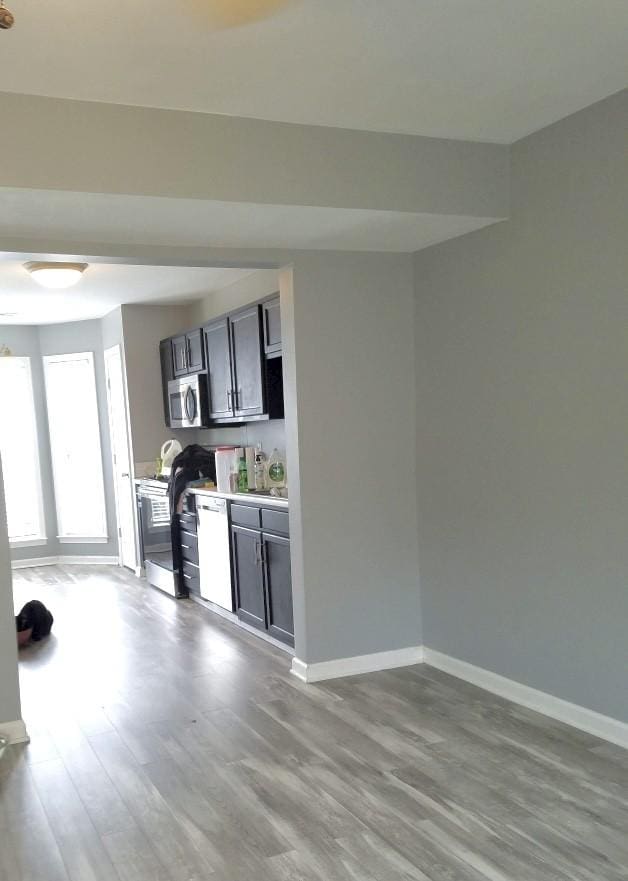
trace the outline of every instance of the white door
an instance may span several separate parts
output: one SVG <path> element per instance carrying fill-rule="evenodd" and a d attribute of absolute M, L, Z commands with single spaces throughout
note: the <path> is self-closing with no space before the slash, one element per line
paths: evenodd
<path fill-rule="evenodd" d="M 107 394 L 115 495 L 119 542 L 120 564 L 134 570 L 137 564 L 136 551 L 134 504 L 134 496 L 130 463 L 129 435 L 126 399 L 120 346 L 116 345 L 104 351 L 107 388 Z"/>

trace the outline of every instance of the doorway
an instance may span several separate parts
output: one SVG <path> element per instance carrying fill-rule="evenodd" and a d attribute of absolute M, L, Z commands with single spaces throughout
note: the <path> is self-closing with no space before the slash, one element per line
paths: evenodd
<path fill-rule="evenodd" d="M 118 532 L 120 564 L 135 571 L 137 564 L 134 506 L 134 498 L 130 460 L 128 417 L 121 348 L 118 344 L 105 350 L 104 355 L 112 459 L 115 502 Z"/>

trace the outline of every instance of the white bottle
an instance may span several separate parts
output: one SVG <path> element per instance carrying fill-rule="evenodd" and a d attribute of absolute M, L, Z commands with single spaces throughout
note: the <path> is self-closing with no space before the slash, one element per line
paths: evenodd
<path fill-rule="evenodd" d="M 255 455 L 255 489 L 258 491 L 262 491 L 266 490 L 266 462 L 267 458 L 262 449 L 261 443 L 258 443 Z"/>

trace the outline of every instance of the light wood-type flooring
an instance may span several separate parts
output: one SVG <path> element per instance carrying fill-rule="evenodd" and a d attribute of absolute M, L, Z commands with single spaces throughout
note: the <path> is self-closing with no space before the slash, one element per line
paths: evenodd
<path fill-rule="evenodd" d="M 617 881 L 628 878 L 628 753 L 422 665 L 306 686 L 288 673 L 290 657 L 189 601 L 173 601 L 117 568 L 71 566 L 16 571 L 16 604 L 38 597 L 52 609 L 56 619 L 53 638 L 20 654 L 23 709 L 33 742 L 27 747 L 12 747 L 0 766 L 0 878 L 4 881 L 386 881 Z"/>

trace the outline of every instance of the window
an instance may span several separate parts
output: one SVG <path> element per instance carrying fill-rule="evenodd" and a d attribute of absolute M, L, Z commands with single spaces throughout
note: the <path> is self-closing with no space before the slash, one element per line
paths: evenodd
<path fill-rule="evenodd" d="M 93 352 L 48 356 L 43 357 L 46 387 L 49 429 L 59 537 L 60 541 L 105 541 L 107 537 L 105 500 Z"/>
<path fill-rule="evenodd" d="M 45 533 L 38 445 L 30 364 L 29 357 L 0 357 L 0 454 L 2 459 L 9 537 L 12 544 L 37 544 L 45 542 Z"/>

